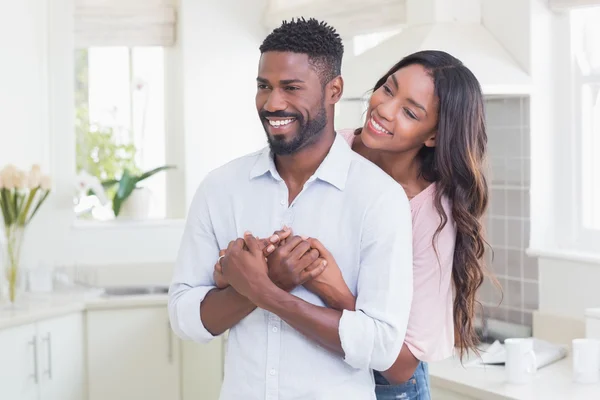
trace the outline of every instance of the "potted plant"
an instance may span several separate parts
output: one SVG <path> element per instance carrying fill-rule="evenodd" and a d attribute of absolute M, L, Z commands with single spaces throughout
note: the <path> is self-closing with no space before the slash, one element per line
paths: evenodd
<path fill-rule="evenodd" d="M 42 175 L 40 165 L 33 165 L 29 173 L 22 171 L 11 165 L 7 165 L 0 172 L 0 207 L 3 221 L 2 244 L 3 267 L 8 287 L 8 298 L 10 305 L 14 307 L 17 295 L 17 288 L 20 275 L 20 254 L 26 228 L 50 193 L 51 185 L 51 178 L 47 175 Z"/>
<path fill-rule="evenodd" d="M 118 179 L 113 179 L 102 182 L 103 189 L 108 190 L 116 186 L 116 190 L 112 199 L 112 207 L 115 217 L 142 219 L 148 217 L 151 193 L 148 189 L 137 185 L 142 181 L 164 170 L 175 168 L 174 166 L 165 165 L 140 174 L 133 174 L 128 169 L 124 169 L 122 176 Z"/>

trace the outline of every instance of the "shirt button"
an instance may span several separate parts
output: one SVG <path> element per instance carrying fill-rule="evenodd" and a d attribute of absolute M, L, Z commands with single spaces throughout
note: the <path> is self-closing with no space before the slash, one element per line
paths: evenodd
<path fill-rule="evenodd" d="M 276 371 L 275 369 L 271 369 L 269 372 L 270 375 L 272 376 L 276 375 Z"/>
<path fill-rule="evenodd" d="M 276 333 L 277 331 L 278 333 L 278 328 L 276 327 L 274 327 L 273 326 L 272 331 Z"/>
<path fill-rule="evenodd" d="M 286 205 L 286 201 L 285 200 L 281 200 L 280 203 L 282 205 Z"/>

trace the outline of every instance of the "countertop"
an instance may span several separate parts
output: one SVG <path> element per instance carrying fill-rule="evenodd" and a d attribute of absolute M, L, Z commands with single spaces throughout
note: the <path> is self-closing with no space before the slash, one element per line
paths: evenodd
<path fill-rule="evenodd" d="M 557 399 L 580 400 L 593 400 L 600 399 L 600 383 L 592 384 L 577 384 L 572 381 L 572 359 L 568 356 L 561 360 L 539 369 L 532 383 L 520 385 L 506 383 L 504 367 L 496 366 L 477 367 L 471 366 L 463 366 L 456 357 L 442 362 L 429 364 L 431 386 L 457 393 L 473 399 L 490 400 L 536 400 Z"/>
<path fill-rule="evenodd" d="M 4 305 L 0 305 L 0 329 L 31 323 L 72 313 L 90 310 L 96 310 L 120 308 L 140 307 L 167 306 L 168 294 L 157 294 L 106 296 L 98 292 L 89 292 L 52 293 L 43 295 L 28 296 L 16 309 L 7 309 Z"/>

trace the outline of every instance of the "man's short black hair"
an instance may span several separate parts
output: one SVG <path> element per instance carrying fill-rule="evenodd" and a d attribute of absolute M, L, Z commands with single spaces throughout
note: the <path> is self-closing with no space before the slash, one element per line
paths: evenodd
<path fill-rule="evenodd" d="M 308 55 L 310 63 L 316 70 L 323 84 L 327 83 L 341 74 L 341 66 L 344 49 L 341 38 L 334 28 L 313 18 L 307 20 L 300 18 L 290 22 L 284 21 L 280 27 L 275 29 L 265 39 L 260 47 L 261 54 L 272 51 L 300 53 Z"/>

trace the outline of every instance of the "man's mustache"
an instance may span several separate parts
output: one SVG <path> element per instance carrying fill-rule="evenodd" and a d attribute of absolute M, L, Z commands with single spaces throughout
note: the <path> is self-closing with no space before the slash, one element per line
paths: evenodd
<path fill-rule="evenodd" d="M 269 112 L 265 110 L 260 110 L 259 115 L 263 121 L 264 120 L 270 117 L 271 118 L 294 118 L 300 121 L 303 117 L 301 115 L 288 112 L 282 110 L 273 112 Z"/>

